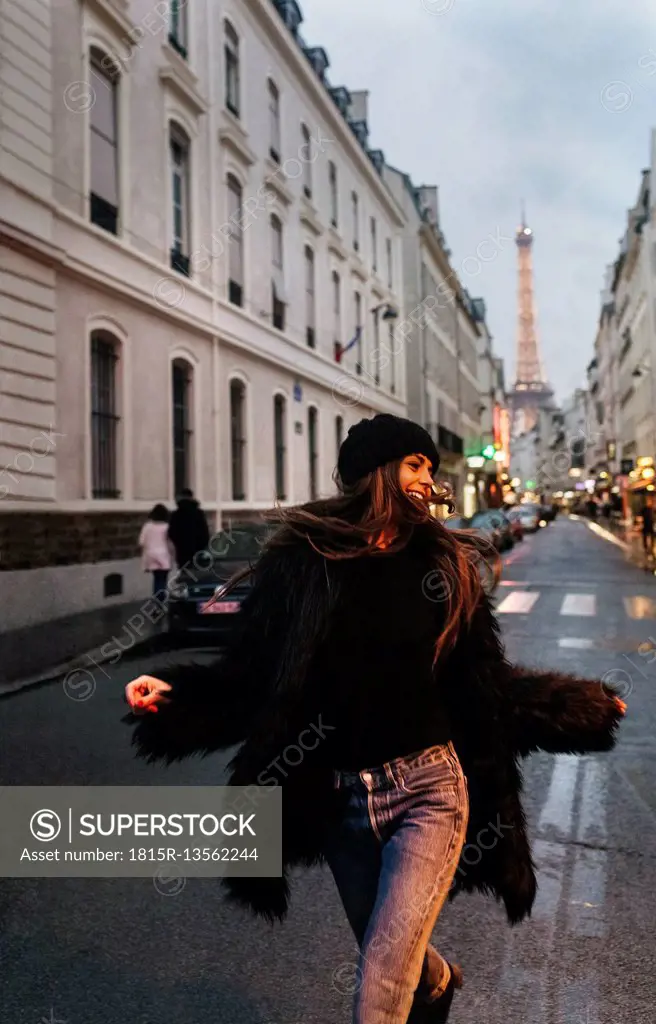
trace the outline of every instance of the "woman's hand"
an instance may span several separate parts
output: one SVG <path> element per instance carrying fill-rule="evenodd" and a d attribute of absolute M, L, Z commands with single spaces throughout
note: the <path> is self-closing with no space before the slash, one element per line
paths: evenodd
<path fill-rule="evenodd" d="M 171 685 L 153 676 L 143 675 L 128 683 L 125 689 L 125 695 L 127 702 L 135 714 L 144 714 L 148 712 L 158 712 L 158 705 L 171 703 L 170 699 L 163 694 L 171 690 Z"/>
<path fill-rule="evenodd" d="M 622 715 L 626 714 L 627 707 L 627 703 L 620 698 L 615 695 L 612 699 L 619 709 Z"/>

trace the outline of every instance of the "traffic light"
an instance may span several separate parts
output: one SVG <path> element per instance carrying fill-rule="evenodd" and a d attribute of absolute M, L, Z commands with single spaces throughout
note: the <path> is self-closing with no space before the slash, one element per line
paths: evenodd
<path fill-rule="evenodd" d="M 481 452 L 482 456 L 488 460 L 493 458 L 496 450 L 494 444 L 488 444 Z"/>

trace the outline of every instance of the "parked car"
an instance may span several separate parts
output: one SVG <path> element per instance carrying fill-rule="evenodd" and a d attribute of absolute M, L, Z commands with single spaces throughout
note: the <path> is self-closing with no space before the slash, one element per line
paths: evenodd
<path fill-rule="evenodd" d="M 515 542 L 515 537 L 512 525 L 505 512 L 497 508 L 487 510 L 493 522 L 500 530 L 502 539 L 502 545 L 501 550 L 506 550 L 512 548 Z"/>
<path fill-rule="evenodd" d="M 513 534 L 514 541 L 523 541 L 524 533 L 524 527 L 521 518 L 518 514 L 516 507 L 505 512 L 506 517 L 510 524 Z"/>
<path fill-rule="evenodd" d="M 485 535 L 494 545 L 500 551 L 505 550 L 508 546 L 508 537 L 511 535 L 508 529 L 504 534 L 501 521 L 492 515 L 492 510 L 482 510 L 475 513 L 470 520 L 470 527 L 479 531 Z M 512 538 L 510 538 L 510 546 L 512 546 Z"/>
<path fill-rule="evenodd" d="M 465 516 L 454 514 L 444 520 L 444 525 L 450 529 L 470 529 L 470 520 Z"/>
<path fill-rule="evenodd" d="M 206 557 L 196 557 L 199 567 L 185 567 L 176 573 L 169 585 L 168 620 L 168 633 L 177 639 L 200 637 L 219 641 L 227 636 L 234 627 L 242 602 L 250 591 L 251 583 L 250 576 L 240 583 L 221 600 L 221 592 L 228 580 L 239 570 L 255 563 L 272 528 L 266 524 L 246 524 L 215 534 L 211 539 Z"/>
<path fill-rule="evenodd" d="M 534 533 L 539 529 L 540 518 L 537 505 L 531 504 L 519 504 L 513 511 L 521 521 L 523 528 L 525 532 Z"/>

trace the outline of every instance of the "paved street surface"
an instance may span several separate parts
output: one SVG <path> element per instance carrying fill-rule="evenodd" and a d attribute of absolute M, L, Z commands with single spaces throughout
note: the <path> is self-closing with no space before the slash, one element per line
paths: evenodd
<path fill-rule="evenodd" d="M 593 534 L 583 522 L 559 520 L 512 550 L 496 597 L 509 652 L 514 659 L 616 679 L 628 693 L 629 711 L 617 751 L 601 757 L 535 757 L 526 764 L 526 799 L 539 869 L 540 890 L 532 920 L 511 931 L 500 908 L 487 898 L 462 896 L 445 910 L 434 939 L 446 955 L 463 963 L 466 988 L 455 998 L 453 1024 L 652 1024 L 656 1019 L 656 887 L 656 580 L 627 562 L 621 549 Z M 176 896 L 163 895 L 146 879 L 0 879 L 1 1019 L 8 1024 L 297 1024 L 348 1024 L 351 997 L 342 990 L 355 950 L 329 872 L 317 870 L 297 877 L 288 922 L 273 929 L 223 904 L 217 881 L 190 879 Z M 98 670 L 93 694 L 79 687 L 68 695 L 57 682 L 0 700 L 0 784 L 220 784 L 224 758 L 161 769 L 135 761 L 129 748 L 129 732 L 120 722 L 124 682 L 155 664 L 135 661 Z"/>

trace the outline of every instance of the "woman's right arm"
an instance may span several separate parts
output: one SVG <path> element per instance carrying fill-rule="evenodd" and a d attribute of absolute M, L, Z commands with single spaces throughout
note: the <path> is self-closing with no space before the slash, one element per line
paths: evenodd
<path fill-rule="evenodd" d="M 141 677 L 126 686 L 126 699 L 134 710 L 123 720 L 135 726 L 133 740 L 138 755 L 150 761 L 161 760 L 169 762 L 196 755 L 202 756 L 243 741 L 252 729 L 276 687 L 290 628 L 296 617 L 295 601 L 303 599 L 297 588 L 291 587 L 287 554 L 285 548 L 262 555 L 255 568 L 253 585 L 239 612 L 232 638 L 223 655 L 208 665 L 193 663 L 165 664 L 148 683 Z M 137 705 L 138 698 L 146 699 L 147 704 Z"/>

